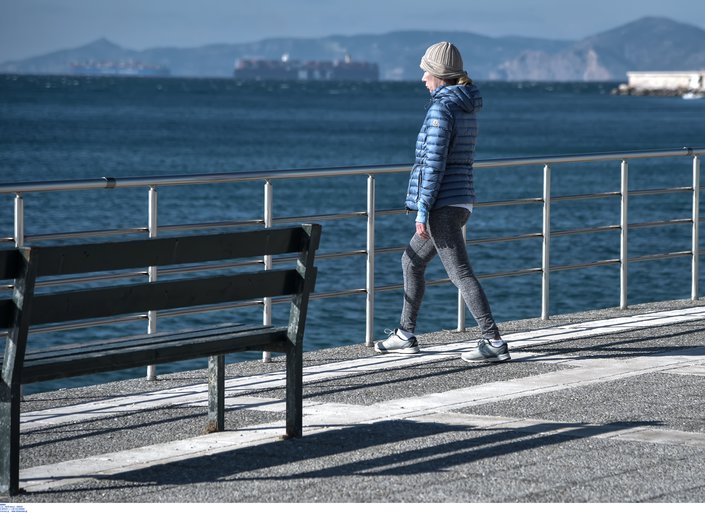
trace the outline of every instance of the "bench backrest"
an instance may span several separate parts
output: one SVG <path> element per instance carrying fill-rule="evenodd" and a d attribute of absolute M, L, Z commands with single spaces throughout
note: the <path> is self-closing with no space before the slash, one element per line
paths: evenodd
<path fill-rule="evenodd" d="M 208 305 L 259 298 L 293 295 L 290 319 L 305 314 L 309 294 L 315 283 L 314 257 L 320 238 L 320 225 L 305 225 L 297 227 L 189 236 L 58 246 L 39 246 L 0 251 L 0 280 L 14 279 L 13 298 L 0 301 L 0 328 L 8 328 L 4 367 L 9 357 L 22 359 L 25 351 L 27 332 L 30 325 L 65 322 L 142 312 Z M 286 254 L 298 253 L 298 260 L 288 268 L 247 272 L 219 272 L 215 275 L 162 280 L 150 283 L 133 283 L 102 287 L 90 286 L 75 290 L 35 293 L 35 282 L 38 277 L 72 275 L 130 269 L 145 269 L 151 266 L 172 266 Z"/>

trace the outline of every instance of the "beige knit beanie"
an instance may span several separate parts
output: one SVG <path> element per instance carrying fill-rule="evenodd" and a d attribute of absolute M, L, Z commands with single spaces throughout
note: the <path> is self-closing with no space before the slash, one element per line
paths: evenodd
<path fill-rule="evenodd" d="M 456 46 L 448 42 L 439 42 L 429 47 L 422 58 L 420 64 L 421 69 L 440 79 L 451 79 L 458 78 L 468 75 L 463 68 L 463 61 L 460 53 Z"/>

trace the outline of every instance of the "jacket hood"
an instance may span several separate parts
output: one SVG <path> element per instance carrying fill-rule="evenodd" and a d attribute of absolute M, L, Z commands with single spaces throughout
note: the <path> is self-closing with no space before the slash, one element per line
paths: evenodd
<path fill-rule="evenodd" d="M 444 86 L 436 90 L 432 95 L 433 100 L 439 100 L 455 104 L 462 110 L 470 113 L 478 111 L 482 108 L 482 98 L 478 88 L 473 84 L 459 85 Z"/>

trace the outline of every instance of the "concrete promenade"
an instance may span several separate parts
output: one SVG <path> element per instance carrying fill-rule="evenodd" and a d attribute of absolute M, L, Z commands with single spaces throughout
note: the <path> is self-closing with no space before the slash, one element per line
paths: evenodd
<path fill-rule="evenodd" d="M 27 493 L 0 502 L 27 503 L 318 502 L 664 502 L 705 503 L 705 301 L 678 301 L 557 316 L 549 320 L 512 321 L 501 326 L 514 358 L 505 364 L 467 364 L 458 357 L 478 332 L 440 332 L 419 336 L 422 352 L 415 356 L 379 355 L 360 344 L 306 353 L 303 439 L 283 440 L 283 366 L 281 360 L 266 364 L 256 361 L 230 365 L 228 371 L 226 433 L 204 434 L 206 390 L 204 371 L 164 375 L 155 383 L 140 379 L 28 396 L 23 406 L 21 484 Z"/>

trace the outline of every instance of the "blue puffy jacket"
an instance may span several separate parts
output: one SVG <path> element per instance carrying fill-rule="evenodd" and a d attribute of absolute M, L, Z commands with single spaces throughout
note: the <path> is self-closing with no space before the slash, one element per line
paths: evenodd
<path fill-rule="evenodd" d="M 416 143 L 415 162 L 411 172 L 405 207 L 411 210 L 417 210 L 416 222 L 427 224 L 429 210 L 450 205 L 472 204 L 475 200 L 473 180 L 473 165 L 478 127 L 476 114 L 482 107 L 482 98 L 478 89 L 474 84 L 443 86 L 433 92 L 430 104 Z"/>

